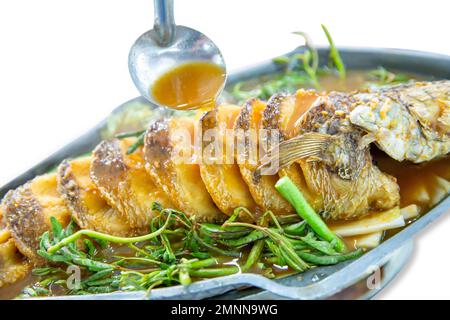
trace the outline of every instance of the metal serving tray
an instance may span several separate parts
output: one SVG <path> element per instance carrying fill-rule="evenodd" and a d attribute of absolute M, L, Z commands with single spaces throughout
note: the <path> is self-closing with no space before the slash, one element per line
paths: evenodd
<path fill-rule="evenodd" d="M 281 279 L 271 280 L 259 275 L 245 273 L 195 282 L 187 287 L 177 286 L 155 289 L 150 292 L 122 292 L 82 296 L 57 297 L 48 299 L 202 299 L 207 298 L 230 299 L 306 299 L 349 298 L 370 298 L 388 283 L 400 270 L 407 261 L 413 248 L 412 240 L 422 229 L 445 213 L 450 212 L 450 198 L 449 196 L 423 216 L 377 247 L 356 260 L 343 263 L 333 266 L 316 268 L 301 274 L 293 275 Z M 380 66 L 403 72 L 411 72 L 438 79 L 450 79 L 450 56 L 408 50 L 373 48 L 339 48 L 342 57 L 348 69 L 371 69 Z M 102 131 L 107 124 L 105 120 L 88 132 L 1 188 L 0 189 L 0 199 L 4 196 L 8 190 L 15 188 L 38 175 L 48 172 L 66 158 L 75 157 L 92 150 L 102 140 Z M 270 60 L 232 73 L 228 79 L 228 85 L 266 75 L 278 72 L 280 67 Z M 367 288 L 365 281 L 379 267 L 382 272 L 381 282 L 371 290 Z M 113 112 L 119 112 L 128 106 L 135 104 L 146 105 L 151 109 L 155 109 L 140 96 L 120 106 Z M 351 296 L 344 294 L 348 288 L 361 286 L 361 282 L 366 289 L 359 294 Z M 318 48 L 321 62 L 327 61 L 329 50 L 325 48 Z M 300 47 L 287 55 L 303 51 L 305 47 Z"/>

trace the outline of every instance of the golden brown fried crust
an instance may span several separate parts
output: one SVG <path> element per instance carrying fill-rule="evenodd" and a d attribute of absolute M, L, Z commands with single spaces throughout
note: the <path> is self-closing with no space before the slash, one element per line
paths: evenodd
<path fill-rule="evenodd" d="M 322 98 L 321 103 L 314 106 L 306 113 L 303 115 L 299 124 L 299 134 L 314 132 L 324 133 L 330 135 L 330 141 L 320 156 L 320 161 L 326 166 L 328 170 L 336 174 L 340 177 L 345 180 L 356 178 L 366 164 L 366 160 L 370 154 L 369 149 L 361 143 L 364 133 L 349 123 L 346 116 L 353 100 L 349 96 L 338 93 L 330 93 L 327 98 Z M 341 113 L 335 111 L 343 111 Z"/>
<path fill-rule="evenodd" d="M 240 108 L 233 106 L 218 106 L 217 108 L 206 113 L 201 117 L 200 122 L 203 134 L 210 130 L 215 130 L 215 135 L 212 142 L 202 138 L 203 149 L 202 162 L 200 165 L 200 171 L 202 179 L 208 191 L 218 208 L 227 215 L 231 215 L 237 207 L 243 206 L 252 211 L 256 210 L 256 205 L 253 200 L 247 186 L 240 173 L 238 165 L 234 161 L 234 153 L 231 153 L 231 159 L 227 159 L 226 151 L 234 145 L 228 145 L 230 137 L 227 136 L 227 132 L 222 131 L 227 129 L 227 123 L 220 123 L 218 118 L 220 113 L 229 112 L 236 114 Z M 214 162 L 214 159 L 220 159 L 215 153 L 215 148 L 209 148 L 211 143 L 217 143 L 221 144 L 223 155 L 222 157 L 223 163 Z M 231 121 L 232 117 L 228 119 L 222 119 L 222 121 Z M 248 220 L 246 215 L 241 219 Z"/>
<path fill-rule="evenodd" d="M 88 228 L 88 222 L 86 216 L 81 213 L 87 211 L 80 200 L 80 188 L 76 182 L 72 172 L 69 160 L 65 160 L 58 166 L 58 190 L 63 198 L 66 205 L 72 213 L 72 216 L 77 223 L 80 228 Z"/>
<path fill-rule="evenodd" d="M 239 115 L 236 120 L 235 127 L 237 129 L 249 130 L 250 128 L 252 113 L 253 107 L 252 109 L 252 104 L 258 101 L 258 99 L 249 99 L 244 105 Z"/>
<path fill-rule="evenodd" d="M 47 223 L 43 214 L 42 209 L 38 201 L 34 196 L 30 188 L 30 182 L 29 182 L 15 190 L 9 192 L 5 198 L 7 223 L 15 243 L 20 252 L 34 263 L 39 264 L 44 262 L 43 258 L 39 256 L 36 252 L 39 248 L 39 237 L 45 232 L 49 230 Z"/>
<path fill-rule="evenodd" d="M 264 129 L 271 129 L 280 130 L 280 141 L 284 140 L 284 132 L 280 128 L 280 123 L 279 125 L 281 109 L 280 108 L 281 104 L 285 101 L 287 95 L 281 94 L 276 94 L 270 98 L 265 109 L 263 113 L 263 120 L 262 124 Z"/>
<path fill-rule="evenodd" d="M 271 211 L 277 215 L 286 215 L 295 212 L 290 205 L 278 192 L 275 188 L 275 184 L 278 179 L 278 175 L 264 175 L 257 179 L 254 179 L 256 169 L 258 168 L 260 159 L 255 159 L 257 163 L 253 164 L 249 158 L 250 139 L 252 139 L 253 134 L 248 131 L 250 129 L 260 129 L 260 124 L 254 116 L 261 117 L 261 121 L 269 122 L 269 119 L 264 119 L 263 114 L 257 114 L 263 112 L 266 108 L 262 109 L 262 102 L 256 99 L 251 99 L 245 104 L 236 120 L 234 130 L 243 130 L 246 138 L 244 141 L 245 152 L 245 160 L 243 164 L 239 163 L 239 167 L 243 178 L 246 183 L 255 202 L 262 211 Z M 255 149 L 260 150 L 259 147 Z"/>
<path fill-rule="evenodd" d="M 102 198 L 99 191 L 93 183 L 90 177 L 90 165 L 92 161 L 89 157 L 72 160 L 64 160 L 58 168 L 58 189 L 66 205 L 71 212 L 74 219 L 79 226 L 84 229 L 90 229 L 119 236 L 131 236 L 137 232 L 128 225 L 128 221 L 121 216 L 119 212 L 109 206 Z"/>
<path fill-rule="evenodd" d="M 199 165 L 193 161 L 192 154 L 193 150 L 191 140 L 187 141 L 183 140 L 175 141 L 177 139 L 183 139 L 189 137 L 181 137 L 181 133 L 177 131 L 179 129 L 188 130 L 189 134 L 193 135 L 194 120 L 190 118 L 175 118 L 171 119 L 158 121 L 152 124 L 147 132 L 144 145 L 144 154 L 147 170 L 152 177 L 154 181 L 166 194 L 171 200 L 176 208 L 191 216 L 196 216 L 197 220 L 210 221 L 222 221 L 225 217 L 215 205 L 201 178 Z M 175 144 L 176 142 L 179 153 L 175 154 Z"/>
<path fill-rule="evenodd" d="M 331 93 L 303 115 L 299 124 L 300 134 L 308 132 L 316 132 L 325 133 L 331 135 L 330 142 L 319 159 L 304 159 L 299 161 L 310 190 L 321 195 L 323 199 L 323 208 L 327 217 L 335 219 L 351 219 L 363 216 L 372 211 L 389 209 L 399 204 L 399 189 L 394 178 L 382 172 L 373 165 L 369 147 L 363 139 L 364 133 L 349 122 L 348 117 L 349 108 L 353 102 L 352 98 L 344 94 L 336 93 Z"/>
<path fill-rule="evenodd" d="M 93 152 L 93 158 L 91 166 L 91 178 L 94 183 L 102 193 L 103 196 L 107 199 L 110 204 L 114 204 L 115 202 L 110 193 L 114 190 L 114 187 L 120 184 L 120 182 L 124 180 L 126 176 L 126 172 L 127 168 L 123 160 L 120 147 L 120 141 L 116 139 L 102 141 Z"/>
<path fill-rule="evenodd" d="M 4 202 L 6 201 L 2 200 L 0 203 L 0 244 L 6 242 L 10 237 L 10 231 L 7 227 L 6 216 L 6 206 Z"/>
<path fill-rule="evenodd" d="M 145 167 L 155 182 L 167 195 L 172 201 L 175 207 L 180 210 L 182 206 L 177 200 L 178 198 L 176 188 L 170 183 L 165 183 L 165 181 L 170 182 L 175 181 L 176 177 L 171 159 L 170 160 L 173 147 L 170 142 L 168 120 L 160 120 L 153 123 L 149 128 L 146 135 L 144 146 L 144 156 L 146 163 Z"/>
<path fill-rule="evenodd" d="M 3 199 L 0 203 L 0 230 L 4 228 L 6 228 L 6 225 L 5 214 L 6 209 L 5 204 Z"/>
<path fill-rule="evenodd" d="M 98 189 L 111 206 L 115 208 L 125 216 L 127 216 L 127 205 L 120 196 L 118 188 L 127 179 L 127 167 L 122 156 L 122 152 L 120 146 L 120 142 L 118 139 L 104 140 L 95 148 L 91 165 L 90 175 L 92 180 Z M 129 221 L 134 223 L 134 221 Z"/>
<path fill-rule="evenodd" d="M 23 255 L 30 259 L 32 263 L 37 264 L 44 262 L 44 259 L 39 256 L 36 251 L 39 249 L 39 237 L 45 232 L 51 229 L 51 224 L 50 220 L 53 216 L 64 228 L 70 220 L 70 213 L 63 201 L 57 190 L 57 181 L 55 173 L 39 176 L 28 182 L 24 185 L 8 193 L 4 199 L 6 208 L 6 217 L 8 228 L 11 232 L 11 235 L 19 250 Z"/>
<path fill-rule="evenodd" d="M 147 132 L 145 143 L 144 154 L 145 158 L 147 162 L 147 166 L 150 166 L 150 169 L 159 169 L 159 164 L 170 165 L 170 155 L 172 151 L 172 146 L 170 142 L 168 120 L 160 120 L 151 124 Z M 148 152 L 152 152 L 151 156 L 150 158 Z M 151 158 L 154 163 L 149 162 Z"/>
<path fill-rule="evenodd" d="M 91 179 L 108 203 L 120 213 L 132 229 L 139 233 L 144 233 L 148 231 L 149 226 L 153 213 L 152 206 L 153 202 L 157 202 L 166 207 L 170 207 L 171 203 L 164 194 L 160 193 L 156 189 L 152 179 L 145 170 L 142 152 L 142 148 L 138 148 L 133 154 L 127 155 L 125 150 L 135 141 L 132 139 L 113 139 L 101 142 L 94 151 L 91 167 Z"/>
<path fill-rule="evenodd" d="M 217 114 L 218 112 L 216 108 L 212 110 L 204 113 L 200 118 L 200 123 L 202 127 L 202 131 L 205 132 L 206 130 L 213 129 L 217 128 L 218 124 L 217 119 Z M 202 140 L 204 147 L 207 142 L 206 142 Z"/>
<path fill-rule="evenodd" d="M 26 276 L 31 269 L 31 264 L 18 252 L 15 244 L 12 238 L 8 240 L 9 241 L 0 244 L 0 287 L 15 283 Z"/>
<path fill-rule="evenodd" d="M 289 138 L 287 133 L 281 122 L 281 116 L 288 116 L 284 114 L 282 106 L 286 103 L 290 103 L 294 102 L 289 96 L 282 94 L 276 94 L 269 99 L 263 114 L 263 127 L 266 129 L 271 129 L 278 130 L 279 134 L 279 142 Z M 316 210 L 321 210 L 322 208 L 323 202 L 320 195 L 312 193 L 311 192 L 307 185 L 301 168 L 298 163 L 294 163 L 289 166 L 281 169 L 278 173 L 280 177 L 288 176 L 303 194 L 308 202 Z"/>
<path fill-rule="evenodd" d="M 348 119 L 349 109 L 355 99 L 345 94 L 332 92 L 326 96 L 322 96 L 312 91 L 300 90 L 295 96 L 274 95 L 269 101 L 263 115 L 262 127 L 268 129 L 278 129 L 280 133 L 280 141 L 287 138 L 293 143 L 281 145 L 284 149 L 279 155 L 287 156 L 297 154 L 300 168 L 295 163 L 289 167 L 283 167 L 279 172 L 279 176 L 289 176 L 305 196 L 310 204 L 318 211 L 323 211 L 325 217 L 336 219 L 349 219 L 362 216 L 372 211 L 389 209 L 399 204 L 399 190 L 394 178 L 382 172 L 373 165 L 367 140 L 363 132 L 351 124 Z M 301 154 L 310 154 L 314 147 L 315 152 L 307 157 L 300 157 Z M 291 138 L 300 139 L 295 143 Z M 284 159 L 280 159 L 280 163 L 286 163 Z M 320 136 L 311 136 L 317 132 Z M 327 139 L 320 143 L 319 139 Z"/>

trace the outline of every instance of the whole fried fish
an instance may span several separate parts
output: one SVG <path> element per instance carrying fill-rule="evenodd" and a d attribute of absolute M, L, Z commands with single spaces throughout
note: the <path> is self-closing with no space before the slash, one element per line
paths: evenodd
<path fill-rule="evenodd" d="M 349 93 L 319 92 L 312 90 L 300 90 L 294 95 L 274 95 L 267 102 L 251 99 L 242 108 L 237 106 L 223 106 L 200 117 L 164 119 L 153 124 L 146 133 L 144 147 L 129 155 L 126 150 L 135 141 L 128 139 L 103 141 L 96 149 L 92 157 L 62 163 L 58 172 L 40 176 L 9 193 L 0 205 L 0 286 L 17 280 L 25 275 L 31 264 L 39 265 L 42 259 L 36 252 L 39 236 L 50 229 L 49 217 L 56 217 L 63 225 L 67 224 L 72 214 L 81 227 L 128 235 L 130 230 L 147 230 L 151 220 L 153 200 L 167 207 L 174 207 L 202 221 L 221 221 L 237 207 L 245 206 L 258 213 L 268 210 L 279 216 L 293 211 L 289 204 L 277 194 L 274 185 L 280 176 L 288 176 L 302 192 L 309 203 L 327 219 L 352 219 L 361 217 L 375 211 L 386 210 L 399 205 L 399 187 L 395 178 L 383 172 L 374 164 L 369 146 L 373 143 L 395 160 L 419 163 L 445 156 L 450 152 L 450 81 L 419 82 Z M 183 144 L 181 131 L 193 132 L 197 125 L 204 130 L 219 128 L 220 132 L 215 136 L 221 147 L 228 149 L 229 132 L 251 129 L 277 130 L 278 134 L 275 148 L 265 157 L 258 157 L 255 162 L 224 163 L 206 160 L 223 159 L 212 152 L 205 152 L 206 158 L 199 162 L 178 163 L 178 151 L 196 151 L 195 139 Z M 263 169 L 275 160 L 278 164 L 277 172 L 262 176 Z M 234 158 L 251 151 L 245 148 L 235 150 Z M 253 145 L 260 146 L 266 142 L 259 139 Z"/>

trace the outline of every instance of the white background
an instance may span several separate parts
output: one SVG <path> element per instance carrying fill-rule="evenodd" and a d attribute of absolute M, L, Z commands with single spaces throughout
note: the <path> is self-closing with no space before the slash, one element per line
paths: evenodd
<path fill-rule="evenodd" d="M 115 107 L 138 94 L 129 77 L 127 66 L 128 50 L 137 37 L 152 26 L 153 12 L 151 0 L 120 1 L 116 0 L 16 0 L 0 2 L 0 142 L 0 185 L 4 184 L 99 122 Z M 176 0 L 176 22 L 202 31 L 215 41 L 222 50 L 230 71 L 286 52 L 299 45 L 299 39 L 289 32 L 300 30 L 308 32 L 317 44 L 325 44 L 326 40 L 320 28 L 320 22 L 327 25 L 337 45 L 373 46 L 407 48 L 450 54 L 450 45 L 448 38 L 450 23 L 448 1 L 387 1 L 383 0 L 359 1 L 227 0 Z M 446 272 L 450 262 L 448 247 L 450 220 L 447 215 L 421 235 L 416 242 L 416 251 L 410 264 L 402 273 L 378 298 L 389 299 L 407 299 L 450 298 L 450 278 Z"/>

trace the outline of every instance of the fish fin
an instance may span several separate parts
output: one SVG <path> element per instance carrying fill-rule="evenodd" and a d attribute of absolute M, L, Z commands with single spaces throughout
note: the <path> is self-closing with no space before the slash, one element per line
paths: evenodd
<path fill-rule="evenodd" d="M 275 162 L 277 168 L 277 172 L 281 169 L 286 167 L 298 160 L 310 158 L 320 159 L 324 151 L 328 145 L 331 139 L 331 135 L 314 132 L 310 132 L 290 139 L 282 142 L 273 148 L 261 159 L 261 163 L 254 173 L 254 178 L 257 182 L 261 175 L 267 171 Z M 274 174 L 273 169 L 269 174 Z"/>
<path fill-rule="evenodd" d="M 372 133 L 366 133 L 362 138 L 359 144 L 359 148 L 362 149 L 366 148 L 372 143 L 376 141 L 376 138 L 374 134 Z"/>

